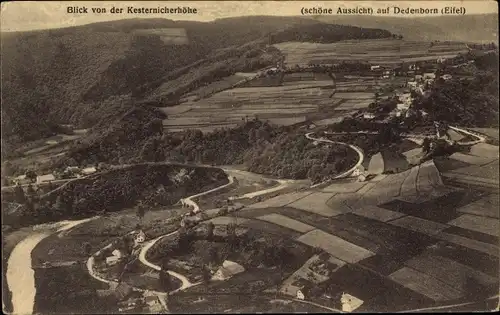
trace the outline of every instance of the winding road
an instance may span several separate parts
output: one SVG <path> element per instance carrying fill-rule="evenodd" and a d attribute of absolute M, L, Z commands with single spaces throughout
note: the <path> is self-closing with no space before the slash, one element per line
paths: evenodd
<path fill-rule="evenodd" d="M 12 292 L 12 299 L 13 309 L 15 314 L 32 314 L 36 292 L 34 276 L 34 272 L 32 268 L 31 253 L 37 244 L 47 237 L 55 233 L 63 233 L 80 224 L 98 218 L 94 217 L 88 219 L 72 221 L 62 221 L 55 225 L 51 224 L 35 229 L 34 233 L 22 240 L 13 250 L 8 260 L 7 281 L 9 288 Z M 331 179 L 337 179 L 349 176 L 357 168 L 363 163 L 364 157 L 363 151 L 359 147 L 349 144 L 341 142 L 337 142 L 322 138 L 315 138 L 313 131 L 304 135 L 308 139 L 314 141 L 348 146 L 358 154 L 358 162 L 350 169 L 336 176 Z M 229 182 L 225 184 L 215 188 L 183 199 L 185 204 L 191 205 L 196 212 L 200 211 L 200 207 L 193 199 L 212 193 L 230 186 L 234 183 L 234 178 L 228 173 L 235 172 L 239 172 L 234 170 L 224 169 L 228 177 Z M 161 270 L 161 267 L 149 262 L 146 258 L 147 251 L 159 240 L 164 237 L 169 237 L 175 235 L 177 231 L 161 236 L 144 244 L 139 254 L 138 260 L 146 266 L 155 270 Z M 251 198 L 272 192 L 281 190 L 296 181 L 286 180 L 276 180 L 280 184 L 274 187 L 268 188 L 255 192 L 245 194 L 235 198 Z M 450 129 L 478 138 L 460 145 L 473 145 L 481 142 L 485 142 L 487 138 L 462 128 L 450 126 Z M 173 271 L 167 270 L 170 275 L 180 280 L 182 284 L 181 287 L 169 293 L 171 293 L 186 289 L 200 283 L 192 283 L 183 275 Z M 90 275 L 95 279 L 101 282 L 111 284 L 115 282 L 107 280 L 97 275 L 93 267 L 94 263 L 94 255 L 87 260 L 87 268 Z M 43 229 L 58 228 L 54 233 Z M 168 293 L 152 291 L 156 294 L 163 295 Z M 311 186 L 313 188 L 325 183 L 325 182 Z M 146 290 L 139 289 L 141 292 Z M 110 243 L 107 247 L 111 247 Z"/>
<path fill-rule="evenodd" d="M 347 146 L 348 147 L 355 151 L 358 155 L 358 161 L 353 167 L 346 171 L 328 180 L 311 186 L 311 188 L 314 188 L 327 183 L 335 179 L 339 179 L 347 177 L 353 173 L 363 162 L 365 157 L 363 152 L 362 149 L 354 145 L 349 144 L 342 142 L 338 142 L 322 138 L 315 138 L 310 135 L 315 133 L 314 132 L 310 132 L 305 135 L 306 138 L 314 141 L 327 143 Z"/>

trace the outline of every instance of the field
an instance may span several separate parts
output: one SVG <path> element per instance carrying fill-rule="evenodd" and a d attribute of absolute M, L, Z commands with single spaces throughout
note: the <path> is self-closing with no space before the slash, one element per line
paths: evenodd
<path fill-rule="evenodd" d="M 435 60 L 439 58 L 450 58 L 455 56 L 459 53 L 468 51 L 465 44 L 457 43 L 436 43 L 432 45 L 428 42 L 422 42 L 402 40 L 384 39 L 377 40 L 358 40 L 344 41 L 328 44 L 297 42 L 287 42 L 274 45 L 286 55 L 286 63 L 291 66 L 296 65 L 305 65 L 313 63 L 329 63 L 358 60 L 378 64 L 398 64 L 402 62 L 412 62 L 424 60 Z"/>
<path fill-rule="evenodd" d="M 363 248 L 348 242 L 338 237 L 324 232 L 320 230 L 314 230 L 298 238 L 299 241 L 311 246 L 321 248 L 333 256 L 343 261 L 350 263 L 355 263 L 373 255 L 372 252 Z"/>
<path fill-rule="evenodd" d="M 301 77 L 285 78 L 283 85 L 277 86 L 243 87 L 226 89 L 243 77 L 235 75 L 203 87 L 192 93 L 186 95 L 184 104 L 160 109 L 169 116 L 163 122 L 165 130 L 175 132 L 187 129 L 199 129 L 206 133 L 219 128 L 231 128 L 247 120 L 257 118 L 281 126 L 293 125 L 303 123 L 307 120 L 318 121 L 319 125 L 337 121 L 347 112 L 368 107 L 374 98 L 374 94 L 370 89 L 370 80 L 357 80 L 349 83 L 345 82 L 341 83 L 332 98 L 333 89 L 331 78 L 325 78 L 316 74 L 300 73 Z"/>

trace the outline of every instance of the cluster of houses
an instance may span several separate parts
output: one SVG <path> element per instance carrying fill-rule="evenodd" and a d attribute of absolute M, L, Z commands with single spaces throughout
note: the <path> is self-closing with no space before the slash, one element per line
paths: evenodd
<path fill-rule="evenodd" d="M 25 174 L 16 177 L 12 179 L 13 183 L 16 185 L 22 185 L 29 184 L 34 182 L 38 185 L 48 183 L 60 179 L 74 178 L 78 178 L 92 174 L 98 171 L 96 167 L 88 167 L 84 168 L 76 167 L 68 167 L 62 172 L 55 172 L 41 175 L 37 175 L 35 180 Z"/>
<path fill-rule="evenodd" d="M 124 256 L 122 252 L 118 249 L 114 249 L 111 253 L 111 256 L 106 257 L 105 260 L 106 261 L 106 265 L 111 266 L 115 265 L 116 264 L 124 258 Z M 138 230 L 131 233 L 132 236 L 134 241 L 133 247 L 135 251 L 146 239 L 146 235 L 142 230 Z"/>

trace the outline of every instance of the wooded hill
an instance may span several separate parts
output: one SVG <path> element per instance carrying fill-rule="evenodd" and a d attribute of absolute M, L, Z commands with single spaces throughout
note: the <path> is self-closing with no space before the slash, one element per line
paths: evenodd
<path fill-rule="evenodd" d="M 68 28 L 26 32 L 2 33 L 2 120 L 4 144 L 35 139 L 50 134 L 55 124 L 73 124 L 79 127 L 90 127 L 105 116 L 130 105 L 130 101 L 139 102 L 146 100 L 151 104 L 164 105 L 174 104 L 181 95 L 202 85 L 239 71 L 251 71 L 275 63 L 280 58 L 279 51 L 267 46 L 282 41 L 301 40 L 331 42 L 346 39 L 391 37 L 387 31 L 326 24 L 307 19 L 294 17 L 245 17 L 205 22 L 175 21 L 163 19 L 133 19 L 98 23 Z M 173 44 L 163 40 L 160 29 L 184 29 L 188 40 L 187 44 Z"/>

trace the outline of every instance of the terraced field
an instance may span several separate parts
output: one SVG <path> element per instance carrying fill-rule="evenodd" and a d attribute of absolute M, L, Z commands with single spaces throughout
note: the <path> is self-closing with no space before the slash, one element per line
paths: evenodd
<path fill-rule="evenodd" d="M 172 132 L 197 128 L 207 132 L 224 127 L 233 127 L 245 120 L 257 119 L 266 120 L 277 125 L 292 125 L 304 122 L 309 119 L 321 121 L 323 119 L 338 119 L 347 112 L 367 107 L 373 100 L 374 94 L 370 92 L 338 92 L 331 99 L 332 90 L 328 88 L 332 85 L 331 81 L 295 81 L 283 86 L 273 87 L 245 87 L 226 90 L 215 94 L 208 98 L 197 101 L 190 101 L 173 107 L 161 109 L 169 116 L 163 123 L 164 128 Z"/>
<path fill-rule="evenodd" d="M 436 43 L 432 45 L 428 42 L 422 42 L 401 40 L 385 39 L 377 40 L 362 40 L 344 41 L 328 44 L 297 42 L 287 42 L 274 45 L 285 54 L 287 65 L 305 65 L 313 63 L 333 63 L 343 61 L 354 61 L 352 60 L 364 61 L 377 64 L 397 64 L 403 62 L 413 62 L 427 60 L 434 60 L 440 58 L 450 58 L 456 56 L 458 53 L 467 52 L 466 44 L 458 43 Z"/>

